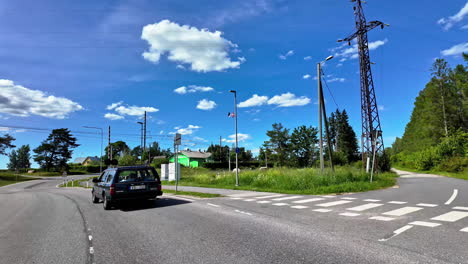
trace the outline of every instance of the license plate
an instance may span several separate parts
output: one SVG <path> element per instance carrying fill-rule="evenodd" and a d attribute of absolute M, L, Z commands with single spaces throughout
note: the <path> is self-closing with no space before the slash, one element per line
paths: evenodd
<path fill-rule="evenodd" d="M 130 190 L 137 190 L 146 189 L 146 185 L 138 185 L 134 186 L 130 186 Z"/>

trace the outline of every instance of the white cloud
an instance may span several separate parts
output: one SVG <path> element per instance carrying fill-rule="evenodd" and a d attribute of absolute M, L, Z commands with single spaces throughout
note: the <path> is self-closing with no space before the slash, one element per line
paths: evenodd
<path fill-rule="evenodd" d="M 440 25 L 442 25 L 444 30 L 448 30 L 454 26 L 457 23 L 463 20 L 466 15 L 468 15 L 468 1 L 455 15 L 445 18 L 443 18 L 439 19 L 437 23 Z"/>
<path fill-rule="evenodd" d="M 208 142 L 208 140 L 204 139 L 205 138 L 195 136 L 194 138 L 193 136 L 193 140 L 204 142 Z"/>
<path fill-rule="evenodd" d="M 312 59 L 312 57 L 311 56 L 308 56 L 304 57 L 304 61 L 305 59 L 307 61 Z"/>
<path fill-rule="evenodd" d="M 343 62 L 350 59 L 356 59 L 359 57 L 358 52 L 358 45 L 355 40 L 351 46 L 349 46 L 347 44 L 343 44 L 337 47 L 330 49 L 330 51 L 335 52 L 334 57 L 339 58 L 340 58 L 339 62 Z M 379 40 L 372 42 L 368 43 L 369 50 L 374 50 L 388 42 L 388 38 L 383 40 Z"/>
<path fill-rule="evenodd" d="M 382 111 L 386 110 L 385 109 L 384 105 L 379 105 L 378 108 L 378 110 Z"/>
<path fill-rule="evenodd" d="M 343 78 L 333 77 L 335 78 L 332 78 L 326 81 L 331 82 L 343 82 L 347 79 Z"/>
<path fill-rule="evenodd" d="M 283 107 L 302 106 L 310 103 L 310 99 L 304 96 L 298 97 L 297 97 L 293 94 L 288 92 L 280 95 L 277 95 L 268 100 L 268 104 L 271 105 L 276 105 L 279 107 Z"/>
<path fill-rule="evenodd" d="M 464 51 L 464 53 L 468 53 L 468 42 L 464 42 L 466 43 L 463 43 L 456 45 L 453 46 L 448 49 L 441 51 L 441 54 L 444 56 L 452 56 L 461 55 Z"/>
<path fill-rule="evenodd" d="M 143 29 L 141 38 L 147 41 L 150 46 L 148 50 L 141 55 L 147 60 L 154 63 L 158 63 L 160 59 L 161 55 L 168 54 L 168 60 L 183 64 L 191 64 L 191 70 L 199 72 L 220 71 L 231 68 L 239 68 L 241 61 L 231 61 L 228 52 L 231 49 L 236 49 L 237 45 L 221 37 L 222 32 L 218 31 L 211 32 L 206 29 L 200 29 L 186 25 L 181 26 L 168 20 L 163 20 L 158 23 L 146 25 Z"/>
<path fill-rule="evenodd" d="M 196 107 L 197 109 L 204 110 L 211 110 L 215 108 L 217 104 L 213 101 L 205 99 L 203 99 L 199 101 L 197 106 Z"/>
<path fill-rule="evenodd" d="M 279 58 L 282 60 L 286 60 L 287 58 L 288 57 L 294 55 L 294 50 L 289 50 L 286 54 L 282 55 L 280 53 Z"/>
<path fill-rule="evenodd" d="M 79 104 L 63 97 L 57 97 L 50 95 L 38 90 L 32 90 L 20 85 L 16 85 L 12 80 L 0 79 L 0 113 L 10 114 L 9 115 L 26 117 L 32 115 L 42 116 L 47 118 L 62 119 L 66 118 L 72 112 L 83 110 L 83 107 Z"/>
<path fill-rule="evenodd" d="M 186 69 L 182 64 L 181 66 L 180 64 L 175 67 L 178 69 L 186 70 L 184 69 Z"/>
<path fill-rule="evenodd" d="M 248 134 L 238 133 L 238 142 L 243 142 L 251 138 L 252 137 Z M 236 135 L 234 134 L 228 136 L 228 139 L 223 138 L 222 141 L 224 142 L 231 143 L 235 143 L 236 141 Z"/>
<path fill-rule="evenodd" d="M 184 128 L 177 126 L 179 127 L 174 127 L 175 130 L 176 128 L 176 132 L 171 132 L 168 134 L 174 134 L 178 133 L 182 135 L 188 135 L 192 134 L 202 127 L 195 125 L 189 125 L 188 127 Z"/>
<path fill-rule="evenodd" d="M 124 117 L 123 116 L 111 113 L 107 113 L 103 116 L 106 118 L 112 120 L 117 120 L 124 119 Z"/>
<path fill-rule="evenodd" d="M 461 29 L 468 29 L 468 24 L 463 26 L 462 25 Z"/>
<path fill-rule="evenodd" d="M 112 110 L 119 106 L 124 102 L 122 101 L 114 103 L 111 103 L 113 104 L 107 106 L 106 109 L 108 110 Z"/>
<path fill-rule="evenodd" d="M 117 107 L 116 106 L 115 111 L 121 115 L 138 116 L 143 116 L 145 111 L 149 113 L 153 112 L 157 112 L 160 110 L 159 109 L 152 107 L 148 107 L 130 106 L 125 106 L 121 105 Z"/>
<path fill-rule="evenodd" d="M 253 96 L 245 101 L 238 104 L 238 107 L 242 108 L 246 107 L 250 107 L 263 105 L 267 103 L 268 99 L 268 97 L 266 96 L 259 96 L 256 94 L 253 95 Z"/>
<path fill-rule="evenodd" d="M 312 76 L 309 74 L 305 74 L 305 76 L 304 74 L 302 78 L 304 79 L 308 79 Z"/>
<path fill-rule="evenodd" d="M 341 63 L 339 63 L 335 66 L 338 67 L 342 67 L 344 65 Z"/>
<path fill-rule="evenodd" d="M 174 89 L 174 92 L 180 94 L 192 93 L 199 92 L 205 92 L 214 91 L 214 88 L 206 86 L 189 85 L 188 87 L 184 86 Z"/>

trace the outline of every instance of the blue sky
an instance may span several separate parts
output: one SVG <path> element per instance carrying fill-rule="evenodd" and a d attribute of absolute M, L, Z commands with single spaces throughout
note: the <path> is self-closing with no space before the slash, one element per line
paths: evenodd
<path fill-rule="evenodd" d="M 220 136 L 228 140 L 234 131 L 233 120 L 226 115 L 233 110 L 233 96 L 227 91 L 234 89 L 238 91 L 239 113 L 239 133 L 243 134 L 240 145 L 256 151 L 266 139 L 265 131 L 276 121 L 291 129 L 302 124 L 317 126 L 316 63 L 331 55 L 336 57 L 324 65 L 325 79 L 333 96 L 325 90 L 328 112 L 338 108 L 348 110 L 351 123 L 357 134 L 361 133 L 358 63 L 352 46 L 341 46 L 335 41 L 352 33 L 354 22 L 352 4 L 348 1 L 333 1 L 241 0 L 237 1 L 127 0 L 88 0 L 74 1 L 52 0 L 18 0 L 0 2 L 0 125 L 51 129 L 66 127 L 76 132 L 80 146 L 74 151 L 74 157 L 100 154 L 100 136 L 82 126 L 112 127 L 112 141 L 124 140 L 132 147 L 139 145 L 139 122 L 142 111 L 148 110 L 148 141 L 157 140 L 165 147 L 172 147 L 173 132 L 183 132 L 184 148 L 203 149 L 212 142 L 217 144 Z M 464 0 L 440 1 L 383 1 L 369 0 L 364 6 L 368 21 L 380 20 L 391 25 L 383 30 L 375 28 L 369 35 L 374 79 L 385 143 L 388 147 L 397 136 L 401 136 L 409 119 L 415 98 L 430 78 L 429 68 L 436 57 L 443 57 L 453 66 L 462 63 L 461 52 L 468 50 L 468 2 Z M 15 145 L 29 144 L 35 149 L 48 135 L 48 130 L 10 129 L 2 127 L 0 133 L 9 133 L 16 137 Z M 0 168 L 6 167 L 7 157 L 0 157 Z"/>

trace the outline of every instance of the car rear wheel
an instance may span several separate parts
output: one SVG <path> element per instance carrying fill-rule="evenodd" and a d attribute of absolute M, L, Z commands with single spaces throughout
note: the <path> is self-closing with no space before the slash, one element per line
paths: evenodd
<path fill-rule="evenodd" d="M 104 210 L 108 210 L 111 209 L 111 204 L 108 200 L 106 195 L 104 193 L 103 196 L 103 206 Z"/>
<path fill-rule="evenodd" d="M 92 192 L 92 203 L 98 203 L 99 202 L 99 198 L 96 197 L 94 192 Z"/>

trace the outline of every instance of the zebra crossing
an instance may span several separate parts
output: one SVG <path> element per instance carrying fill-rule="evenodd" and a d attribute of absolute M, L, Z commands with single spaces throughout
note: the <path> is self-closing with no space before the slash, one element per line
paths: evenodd
<path fill-rule="evenodd" d="M 439 204 L 425 203 L 420 203 L 412 204 L 405 201 L 383 201 L 379 199 L 361 199 L 354 197 L 327 195 L 316 197 L 310 197 L 298 195 L 275 194 L 273 195 L 265 195 L 253 197 L 230 197 L 230 199 L 248 202 L 254 202 L 260 205 L 271 205 L 275 208 L 289 208 L 297 210 L 308 210 L 319 213 L 336 213 L 340 216 L 354 218 L 359 217 L 366 217 L 367 219 L 386 222 L 395 220 L 401 217 L 410 215 L 425 209 L 429 209 L 439 207 Z M 431 218 L 426 221 L 419 220 L 408 223 L 407 225 L 434 228 L 442 225 L 445 223 L 452 223 L 468 219 L 468 207 L 458 206 L 453 206 L 449 211 Z M 468 226 L 458 230 L 461 232 L 468 233 Z M 389 206 L 394 208 L 385 210 L 385 208 Z M 379 210 L 376 214 L 375 209 Z"/>

